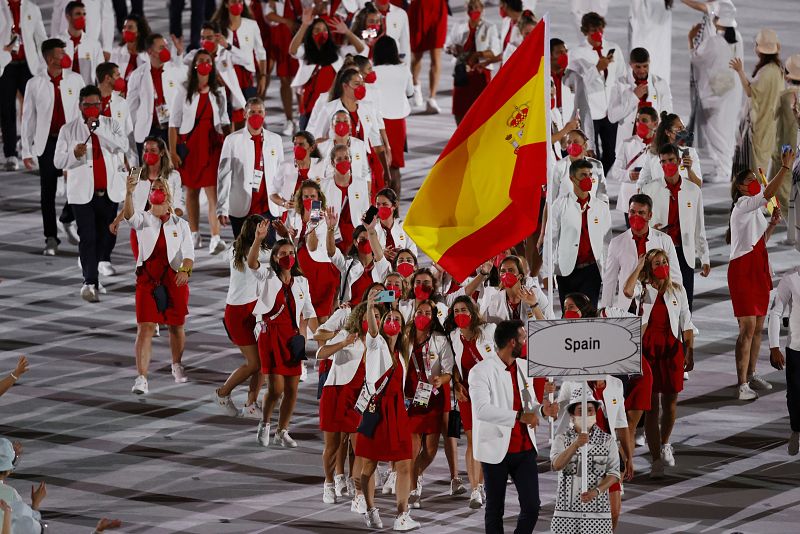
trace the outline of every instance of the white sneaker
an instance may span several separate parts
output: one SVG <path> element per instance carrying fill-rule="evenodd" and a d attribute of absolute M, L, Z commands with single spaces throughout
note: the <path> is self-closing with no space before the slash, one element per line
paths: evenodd
<path fill-rule="evenodd" d="M 179 363 L 173 363 L 171 367 L 172 367 L 172 374 L 176 383 L 187 383 L 188 379 L 185 373 L 184 367 Z"/>
<path fill-rule="evenodd" d="M 411 490 L 408 497 L 408 505 L 413 508 L 418 509 L 421 507 L 420 501 L 421 499 L 421 490 L 418 486 L 418 488 Z"/>
<path fill-rule="evenodd" d="M 422 107 L 423 103 L 423 98 L 422 89 L 421 85 L 414 85 L 414 91 L 413 102 L 414 106 L 418 107 Z"/>
<path fill-rule="evenodd" d="M 451 479 L 450 490 L 450 495 L 452 496 L 464 494 L 467 491 L 460 477 L 456 477 Z"/>
<path fill-rule="evenodd" d="M 339 474 L 334 476 L 334 484 L 335 494 L 337 497 L 341 497 L 349 493 L 346 476 L 343 474 Z"/>
<path fill-rule="evenodd" d="M 241 417 L 248 419 L 263 419 L 263 412 L 260 406 L 256 403 L 251 403 L 253 404 L 243 406 L 241 412 Z"/>
<path fill-rule="evenodd" d="M 643 428 L 637 428 L 635 431 L 635 445 L 641 447 L 645 446 L 646 444 L 646 440 L 644 430 Z"/>
<path fill-rule="evenodd" d="M 485 504 L 486 500 L 486 496 L 485 485 L 482 483 L 478 485 L 478 489 L 479 489 L 482 499 Z"/>
<path fill-rule="evenodd" d="M 674 450 L 671 444 L 667 443 L 667 444 L 662 445 L 661 451 L 661 455 L 665 465 L 671 467 L 675 467 Z"/>
<path fill-rule="evenodd" d="M 48 237 L 46 240 L 46 244 L 42 254 L 45 256 L 55 256 L 58 250 L 58 240 L 52 237 Z"/>
<path fill-rule="evenodd" d="M 62 224 L 69 243 L 73 245 L 78 245 L 80 240 L 78 233 L 77 226 L 76 222 L 70 222 L 72 223 Z"/>
<path fill-rule="evenodd" d="M 664 461 L 661 459 L 657 459 L 652 463 L 651 467 L 651 471 L 649 477 L 651 479 L 662 479 L 664 476 Z"/>
<path fill-rule="evenodd" d="M 98 271 L 101 275 L 110 277 L 116 275 L 116 271 L 111 262 L 107 261 L 102 261 L 98 263 Z"/>
<path fill-rule="evenodd" d="M 103 294 L 103 295 L 107 294 L 107 290 L 102 284 L 98 282 L 97 286 L 97 290 L 99 294 Z"/>
<path fill-rule="evenodd" d="M 212 399 L 215 403 L 218 408 L 219 408 L 229 416 L 233 417 L 237 416 L 239 412 L 231 398 L 230 395 L 226 396 L 220 396 L 217 389 L 212 392 Z"/>
<path fill-rule="evenodd" d="M 217 255 L 226 250 L 227 246 L 224 240 L 223 241 L 219 235 L 213 235 L 209 243 L 209 253 L 212 255 Z"/>
<path fill-rule="evenodd" d="M 751 388 L 755 390 L 760 390 L 765 391 L 770 390 L 774 387 L 758 374 L 754 373 L 749 379 L 748 382 Z"/>
<path fill-rule="evenodd" d="M 132 388 L 132 393 L 140 395 L 148 394 L 149 390 L 147 378 L 139 374 L 135 380 L 134 386 Z"/>
<path fill-rule="evenodd" d="M 308 371 L 307 367 L 304 362 L 301 361 L 301 372 L 299 380 L 301 382 L 305 382 L 307 379 L 308 375 Z"/>
<path fill-rule="evenodd" d="M 192 236 L 193 244 L 194 248 L 197 249 L 202 248 L 203 244 L 202 238 L 199 232 L 192 232 Z"/>
<path fill-rule="evenodd" d="M 295 130 L 295 125 L 293 121 L 289 119 L 285 119 L 284 123 L 281 130 L 282 135 L 287 137 L 292 135 Z"/>
<path fill-rule="evenodd" d="M 355 481 L 352 477 L 348 477 L 346 481 L 346 493 L 351 496 L 355 496 L 356 494 L 356 488 Z"/>
<path fill-rule="evenodd" d="M 88 284 L 83 284 L 80 291 L 80 295 L 84 300 L 88 302 L 93 303 L 99 302 L 99 298 L 95 286 Z"/>
<path fill-rule="evenodd" d="M 407 531 L 416 529 L 420 528 L 421 524 L 411 518 L 409 512 L 407 511 L 396 517 L 393 526 L 393 531 Z"/>
<path fill-rule="evenodd" d="M 758 394 L 746 383 L 738 386 L 738 400 L 754 400 L 758 398 Z"/>
<path fill-rule="evenodd" d="M 788 454 L 793 456 L 797 455 L 800 450 L 800 432 L 792 432 L 788 441 Z"/>
<path fill-rule="evenodd" d="M 683 377 L 684 381 L 688 381 L 690 378 L 689 372 L 687 371 L 685 371 Z"/>
<path fill-rule="evenodd" d="M 383 485 L 381 492 L 384 495 L 395 494 L 396 482 L 396 471 L 391 471 L 388 476 L 386 481 Z"/>
<path fill-rule="evenodd" d="M 375 484 L 376 488 L 383 486 L 388 478 L 392 470 L 383 470 L 376 467 L 375 474 Z"/>
<path fill-rule="evenodd" d="M 18 161 L 15 156 L 10 156 L 12 157 L 7 158 L 4 164 L 3 170 L 10 172 L 17 171 L 19 167 Z"/>
<path fill-rule="evenodd" d="M 264 447 L 269 447 L 270 433 L 270 424 L 266 423 L 263 420 L 259 422 L 257 432 L 257 439 L 258 443 Z"/>
<path fill-rule="evenodd" d="M 273 440 L 273 444 L 283 446 L 281 447 L 296 448 L 297 444 L 290 436 L 287 429 L 281 429 L 276 432 Z"/>
<path fill-rule="evenodd" d="M 367 511 L 364 515 L 366 524 L 368 528 L 383 529 L 383 524 L 379 514 L 379 509 L 374 507 Z"/>
<path fill-rule="evenodd" d="M 155 328 L 154 337 L 160 337 L 160 325 L 157 323 L 156 322 Z"/>
<path fill-rule="evenodd" d="M 324 483 L 323 492 L 323 503 L 328 504 L 335 504 L 337 501 L 333 483 Z"/>
<path fill-rule="evenodd" d="M 367 513 L 367 508 L 365 498 L 363 495 L 358 495 L 353 498 L 351 505 L 351 512 L 357 513 L 363 515 Z"/>
<path fill-rule="evenodd" d="M 438 104 L 434 98 L 429 98 L 426 103 L 426 113 L 431 114 L 438 114 L 442 112 Z"/>
<path fill-rule="evenodd" d="M 479 488 L 476 488 L 472 490 L 469 502 L 469 509 L 480 509 L 483 505 L 483 498 L 481 492 Z"/>

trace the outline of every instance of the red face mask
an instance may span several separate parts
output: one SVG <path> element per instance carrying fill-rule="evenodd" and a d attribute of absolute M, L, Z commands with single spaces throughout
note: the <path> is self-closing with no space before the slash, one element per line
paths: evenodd
<path fill-rule="evenodd" d="M 471 10 L 467 12 L 470 19 L 471 20 L 477 22 L 481 17 L 481 11 L 477 10 Z"/>
<path fill-rule="evenodd" d="M 126 84 L 125 79 L 121 77 L 120 77 L 115 80 L 114 81 L 113 86 L 113 90 L 119 92 L 125 92 L 127 87 Z"/>
<path fill-rule="evenodd" d="M 369 322 L 365 319 L 363 320 L 361 325 L 362 329 L 363 332 L 367 332 L 369 328 L 368 323 Z"/>
<path fill-rule="evenodd" d="M 677 163 L 662 163 L 662 169 L 666 177 L 670 177 L 675 175 L 678 171 L 679 167 Z"/>
<path fill-rule="evenodd" d="M 470 326 L 472 319 L 470 313 L 459 313 L 454 315 L 454 321 L 456 325 L 460 328 L 467 328 Z"/>
<path fill-rule="evenodd" d="M 309 198 L 305 198 L 302 202 L 303 202 L 304 211 L 309 211 L 312 209 L 312 205 L 313 199 Z"/>
<path fill-rule="evenodd" d="M 367 90 L 365 86 L 363 85 L 359 85 L 361 86 L 358 86 L 353 89 L 354 97 L 357 100 L 362 100 L 366 95 Z"/>
<path fill-rule="evenodd" d="M 143 155 L 143 160 L 146 165 L 152 166 L 157 164 L 160 160 L 159 154 L 150 152 L 145 152 Z"/>
<path fill-rule="evenodd" d="M 413 263 L 398 263 L 396 267 L 397 272 L 405 278 L 410 277 L 413 273 L 415 269 Z"/>
<path fill-rule="evenodd" d="M 203 62 L 204 63 L 198 63 L 196 66 L 197 73 L 202 76 L 207 76 L 211 73 L 212 69 L 211 63 L 207 63 Z M 263 123 L 263 117 L 262 120 Z"/>
<path fill-rule="evenodd" d="M 364 240 L 357 243 L 357 248 L 359 252 L 360 253 L 366 255 L 371 253 L 372 251 L 371 245 L 369 241 L 370 240 Z"/>
<path fill-rule="evenodd" d="M 351 164 L 350 161 L 342 161 L 335 164 L 336 171 L 340 173 L 340 174 L 345 175 L 350 172 L 351 168 Z"/>
<path fill-rule="evenodd" d="M 425 300 L 429 298 L 432 292 L 432 287 L 423 285 L 414 286 L 414 294 L 417 299 L 421 300 Z"/>
<path fill-rule="evenodd" d="M 568 310 L 564 312 L 564 318 L 567 319 L 576 319 L 581 318 L 581 316 L 580 312 L 573 310 Z"/>
<path fill-rule="evenodd" d="M 659 265 L 653 269 L 653 274 L 657 279 L 661 280 L 665 280 L 669 275 L 669 265 Z"/>
<path fill-rule="evenodd" d="M 579 187 L 582 191 L 587 192 L 591 191 L 593 184 L 592 179 L 589 177 L 584 177 L 586 178 L 582 178 L 579 182 Z"/>
<path fill-rule="evenodd" d="M 249 116 L 247 120 L 250 127 L 254 130 L 258 130 L 262 127 L 264 120 L 264 116 L 259 114 L 254 114 Z M 198 65 L 198 71 L 200 74 L 200 68 L 199 70 L 200 65 Z"/>
<path fill-rule="evenodd" d="M 505 18 L 507 15 L 507 13 L 503 5 L 499 6 L 499 13 L 501 18 Z"/>
<path fill-rule="evenodd" d="M 513 273 L 509 272 L 501 273 L 500 279 L 502 284 L 505 288 L 510 288 L 516 285 L 519 280 L 517 276 Z"/>
<path fill-rule="evenodd" d="M 642 139 L 647 139 L 650 135 L 650 128 L 645 124 L 641 122 L 636 122 L 636 135 Z"/>
<path fill-rule="evenodd" d="M 392 337 L 397 335 L 400 333 L 401 327 L 399 321 L 387 319 L 383 325 L 383 331 L 387 336 Z"/>
<path fill-rule="evenodd" d="M 583 151 L 583 147 L 580 144 L 576 143 L 570 143 L 567 147 L 567 152 L 569 155 L 573 157 L 577 157 L 581 155 Z"/>
<path fill-rule="evenodd" d="M 370 84 L 374 83 L 377 79 L 377 74 L 374 70 L 365 75 L 364 77 L 364 81 L 369 84 Z"/>
<path fill-rule="evenodd" d="M 293 151 L 295 160 L 301 160 L 305 159 L 308 154 L 308 152 L 306 148 L 300 145 L 295 145 Z"/>
<path fill-rule="evenodd" d="M 203 40 L 202 43 L 202 48 L 206 51 L 210 53 L 213 53 L 216 49 L 217 45 L 214 41 L 210 40 Z"/>
<path fill-rule="evenodd" d="M 171 54 L 168 48 L 163 48 L 158 54 L 160 62 L 164 63 L 168 62 L 171 58 Z"/>
<path fill-rule="evenodd" d="M 100 116 L 100 111 L 99 107 L 95 106 L 90 106 L 92 107 L 88 107 L 83 110 L 84 115 L 87 119 L 88 118 L 94 119 Z"/>
<path fill-rule="evenodd" d="M 166 195 L 164 191 L 160 189 L 154 189 L 150 191 L 148 199 L 151 205 L 160 205 L 164 203 L 166 199 Z"/>
<path fill-rule="evenodd" d="M 313 39 L 319 49 L 328 41 L 329 37 L 328 31 L 323 31 L 313 35 Z"/>
<path fill-rule="evenodd" d="M 61 58 L 60 63 L 61 68 L 66 69 L 67 69 L 71 68 L 72 64 L 72 59 L 66 54 Z"/>
<path fill-rule="evenodd" d="M 227 7 L 229 7 L 229 11 L 231 15 L 236 16 L 241 16 L 244 10 L 244 5 L 242 4 L 231 4 Z"/>
<path fill-rule="evenodd" d="M 556 61 L 559 66 L 563 69 L 566 69 L 568 65 L 569 60 L 568 55 L 565 51 L 564 53 L 557 57 Z"/>
<path fill-rule="evenodd" d="M 603 32 L 599 30 L 596 31 L 589 34 L 589 38 L 594 42 L 597 43 L 601 43 L 603 38 Z"/>
<path fill-rule="evenodd" d="M 380 220 L 386 220 L 391 217 L 393 213 L 393 209 L 390 207 L 383 206 L 379 208 L 378 207 L 378 212 L 377 214 Z"/>
<path fill-rule="evenodd" d="M 426 330 L 431 322 L 431 318 L 427 316 L 423 315 L 417 315 L 414 319 L 415 326 L 417 330 Z"/>
<path fill-rule="evenodd" d="M 645 218 L 639 215 L 630 215 L 629 218 L 629 223 L 632 230 L 636 232 L 640 232 L 646 228 L 647 222 Z"/>
<path fill-rule="evenodd" d="M 122 35 L 124 42 L 128 43 L 132 43 L 136 41 L 137 37 L 137 33 L 134 32 L 129 30 L 124 30 L 122 34 Z"/>
<path fill-rule="evenodd" d="M 81 31 L 85 30 L 86 25 L 86 21 L 85 17 L 81 16 L 73 19 L 73 24 L 75 28 L 76 29 Z"/>
<path fill-rule="evenodd" d="M 295 257 L 290 255 L 282 257 L 278 259 L 278 263 L 281 268 L 285 270 L 289 270 L 294 266 L 295 262 Z"/>
<path fill-rule="evenodd" d="M 342 137 L 346 136 L 350 131 L 350 125 L 346 122 L 337 122 L 334 126 L 334 131 L 337 136 Z"/>
<path fill-rule="evenodd" d="M 748 192 L 750 196 L 754 196 L 758 195 L 761 191 L 761 184 L 756 180 L 752 180 L 748 185 Z"/>

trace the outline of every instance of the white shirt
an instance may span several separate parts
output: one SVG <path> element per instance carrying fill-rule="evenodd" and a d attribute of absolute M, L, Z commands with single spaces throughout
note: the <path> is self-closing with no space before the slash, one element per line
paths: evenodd
<path fill-rule="evenodd" d="M 309 221 L 306 225 L 306 229 L 304 235 L 303 246 L 308 250 L 309 254 L 314 261 L 318 263 L 331 263 L 331 258 L 328 256 L 326 243 L 328 227 L 324 217 L 317 224 L 313 224 Z M 299 240 L 301 231 L 303 226 L 301 215 L 294 210 L 290 210 L 286 219 L 285 224 L 288 229 L 296 231 L 295 241 Z M 308 236 L 312 231 L 316 235 L 318 244 L 316 248 L 312 251 L 308 243 Z"/>
<path fill-rule="evenodd" d="M 113 47 L 113 40 L 116 28 L 113 8 L 111 0 L 82 0 L 86 13 L 86 25 L 85 32 L 94 40 L 100 41 L 103 51 L 110 53 Z M 68 26 L 65 14 L 65 9 L 70 0 L 57 0 L 53 6 L 50 35 L 57 35 L 65 32 Z"/>
<path fill-rule="evenodd" d="M 86 85 L 95 84 L 95 75 L 96 67 L 105 61 L 102 48 L 98 40 L 94 40 L 87 34 L 83 31 L 78 46 L 78 58 L 80 70 L 80 75 L 83 79 Z M 65 42 L 66 46 L 64 50 L 66 54 L 74 63 L 75 49 L 75 45 L 68 32 L 58 36 L 58 38 Z M 70 70 L 75 66 L 73 65 Z"/>
<path fill-rule="evenodd" d="M 244 305 L 254 302 L 259 296 L 261 292 L 261 283 L 247 264 L 247 254 L 243 259 L 243 270 L 238 270 L 234 265 L 234 247 L 230 247 L 226 253 L 230 269 L 229 285 L 226 298 L 226 305 Z M 270 250 L 261 250 L 259 254 L 259 262 L 266 265 L 270 260 Z"/>
<path fill-rule="evenodd" d="M 309 63 L 305 61 L 304 45 L 301 44 L 297 52 L 293 57 L 300 62 L 298 70 L 290 85 L 296 90 L 302 88 L 311 78 L 318 65 Z M 340 47 L 339 52 L 339 57 L 331 66 L 335 72 L 338 72 L 343 64 L 346 53 Z M 367 50 L 366 44 L 364 49 Z"/>
<path fill-rule="evenodd" d="M 190 229 L 187 221 L 173 214 L 163 225 L 163 230 L 167 247 L 167 256 L 171 267 L 176 271 L 180 268 L 184 259 L 194 260 L 194 247 Z M 137 267 L 142 265 L 151 255 L 162 230 L 162 221 L 150 212 L 138 211 L 127 221 L 137 234 L 139 252 L 137 260 Z"/>
<path fill-rule="evenodd" d="M 625 54 L 620 46 L 603 38 L 601 52 L 603 56 L 607 56 L 609 50 L 615 49 L 614 58 L 607 66 L 608 75 L 605 79 L 603 72 L 598 71 L 596 67 L 599 58 L 597 53 L 584 38 L 580 45 L 571 50 L 567 71 L 574 71 L 582 78 L 588 98 L 592 119 L 597 120 L 605 118 L 608 113 L 608 106 L 611 90 L 616 80 L 627 66 L 625 62 Z"/>
<path fill-rule="evenodd" d="M 54 86 L 46 70 L 27 81 L 21 121 L 21 152 L 23 158 L 28 158 L 41 156 L 45 149 L 50 129 L 54 104 Z M 85 84 L 81 76 L 64 68 L 59 88 L 66 122 L 69 122 L 80 115 L 78 105 L 79 93 Z"/>
<path fill-rule="evenodd" d="M 641 47 L 646 49 L 650 54 L 652 72 L 664 79 L 665 83 L 670 84 L 672 45 L 672 10 L 666 7 L 664 0 L 631 0 L 628 19 L 629 25 L 629 40 L 630 49 Z"/>
<path fill-rule="evenodd" d="M 783 316 L 788 306 L 789 312 L 789 329 L 786 346 L 794 351 L 800 351 L 800 305 L 794 309 L 794 301 L 800 302 L 800 268 L 795 268 L 784 275 L 777 287 L 772 305 L 769 312 L 768 327 L 769 348 L 780 348 L 780 330 Z"/>
<path fill-rule="evenodd" d="M 769 225 L 761 210 L 766 207 L 767 203 L 762 190 L 757 196 L 743 196 L 738 199 L 734 206 L 730 216 L 731 242 L 730 261 L 751 252 L 758 241 L 764 236 Z"/>
<path fill-rule="evenodd" d="M 386 119 L 396 120 L 405 118 L 412 112 L 408 100 L 414 93 L 412 76 L 407 66 L 401 65 L 383 65 L 375 66 L 376 80 L 368 90 L 368 93 L 373 89 L 380 94 L 378 112 Z"/>
<path fill-rule="evenodd" d="M 20 44 L 24 45 L 25 59 L 30 71 L 34 75 L 38 74 L 40 70 L 45 68 L 43 59 L 41 55 L 41 45 L 48 37 L 42 19 L 40 8 L 30 0 L 20 0 Z M 11 53 L 1 49 L 11 42 L 13 25 L 13 18 L 7 1 L 0 2 L 0 41 L 3 45 L 0 49 L 0 76 L 5 67 L 11 60 Z"/>

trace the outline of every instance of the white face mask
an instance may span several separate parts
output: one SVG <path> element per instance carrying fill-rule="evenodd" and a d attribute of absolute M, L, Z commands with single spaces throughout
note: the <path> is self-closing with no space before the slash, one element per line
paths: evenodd
<path fill-rule="evenodd" d="M 583 431 L 581 428 L 581 423 L 583 418 L 580 416 L 572 416 L 571 421 L 572 419 L 572 424 L 575 430 L 579 433 Z M 591 429 L 596 423 L 596 415 L 587 416 L 587 414 L 586 419 L 587 429 Z"/>

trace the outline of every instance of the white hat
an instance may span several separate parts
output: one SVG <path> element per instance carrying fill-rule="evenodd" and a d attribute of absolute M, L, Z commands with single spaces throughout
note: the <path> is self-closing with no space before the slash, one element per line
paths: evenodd
<path fill-rule="evenodd" d="M 577 386 L 571 392 L 570 401 L 567 407 L 567 411 L 570 415 L 574 414 L 575 406 L 582 403 L 584 385 Z M 592 403 L 597 410 L 600 406 L 600 402 L 595 399 L 592 393 L 591 389 L 587 389 L 586 395 L 587 399 L 587 404 Z"/>
<path fill-rule="evenodd" d="M 780 45 L 777 34 L 773 29 L 765 28 L 760 30 L 756 37 L 756 51 L 763 54 L 777 54 L 780 49 Z"/>
<path fill-rule="evenodd" d="M 792 80 L 796 81 L 800 81 L 800 54 L 794 54 L 787 59 L 785 65 L 787 72 L 787 77 Z"/>
<path fill-rule="evenodd" d="M 13 470 L 13 461 L 16 455 L 13 448 L 12 443 L 8 439 L 0 438 L 0 472 Z"/>
<path fill-rule="evenodd" d="M 736 12 L 736 8 L 731 0 L 719 0 L 718 9 L 716 14 L 718 18 L 717 22 L 718 26 L 735 28 L 737 27 L 737 23 L 735 19 Z"/>

